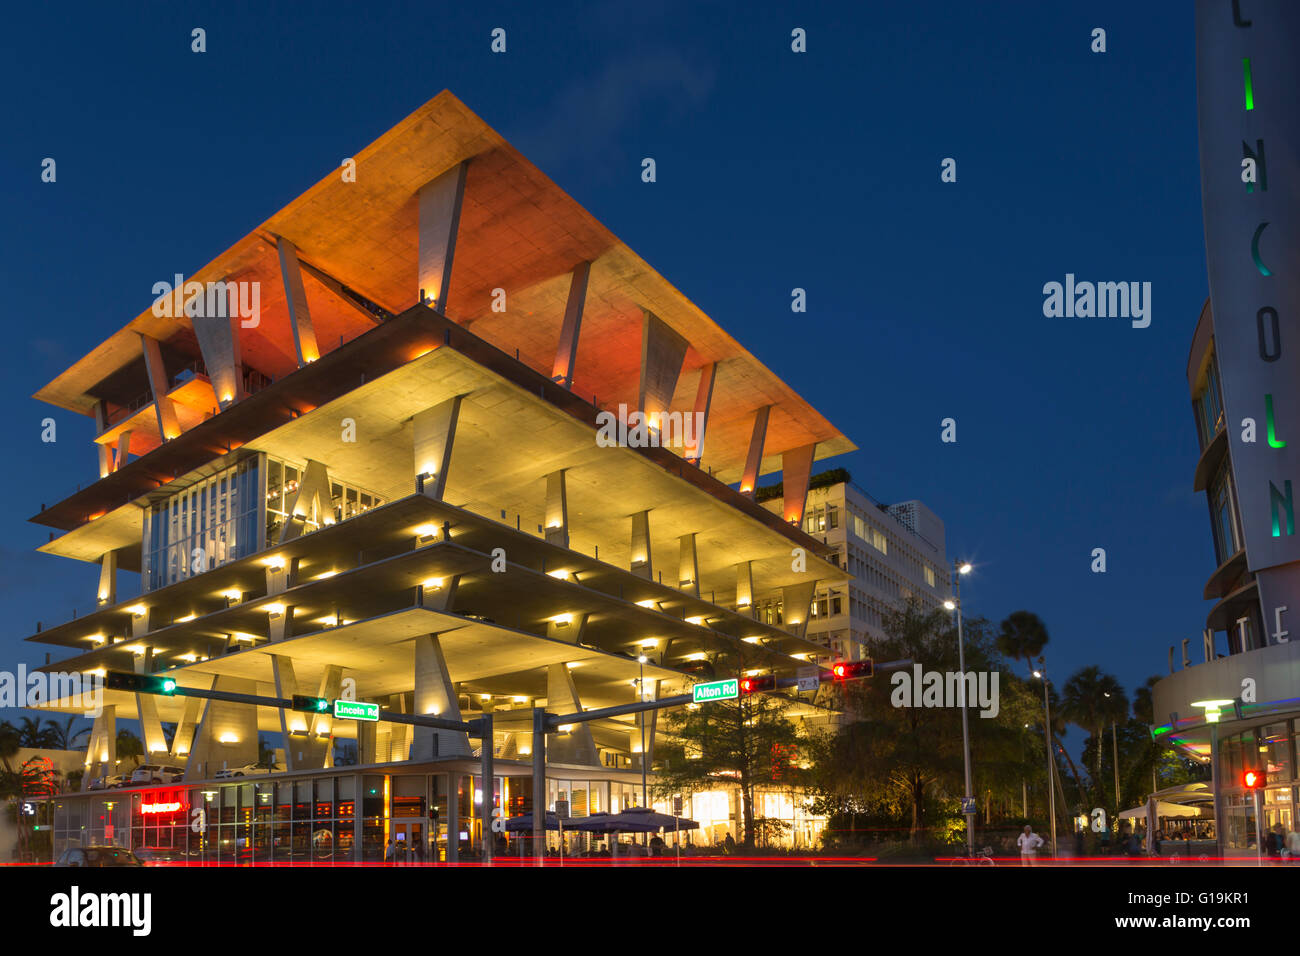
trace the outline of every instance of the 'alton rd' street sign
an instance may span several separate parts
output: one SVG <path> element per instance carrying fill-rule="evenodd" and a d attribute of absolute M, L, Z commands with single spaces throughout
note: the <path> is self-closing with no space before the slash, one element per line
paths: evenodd
<path fill-rule="evenodd" d="M 724 680 L 702 683 L 698 683 L 693 686 L 693 702 L 698 703 L 710 702 L 738 698 L 739 694 L 738 679 L 734 678 Z"/>
<path fill-rule="evenodd" d="M 362 702 L 343 700 L 334 700 L 334 718 L 374 721 L 379 720 L 379 704 Z"/>

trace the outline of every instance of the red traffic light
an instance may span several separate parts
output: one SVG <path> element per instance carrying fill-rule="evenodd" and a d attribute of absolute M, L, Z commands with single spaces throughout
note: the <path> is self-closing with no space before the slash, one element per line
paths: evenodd
<path fill-rule="evenodd" d="M 745 677 L 740 680 L 739 687 L 741 694 L 749 694 L 761 691 L 772 690 L 775 686 L 775 678 L 771 676 L 757 676 L 755 677 Z"/>
<path fill-rule="evenodd" d="M 865 660 L 835 662 L 831 667 L 831 675 L 833 679 L 839 681 L 873 677 L 873 662 L 869 659 Z"/>
<path fill-rule="evenodd" d="M 1256 789 L 1264 785 L 1266 781 L 1266 776 L 1265 772 L 1257 770 L 1245 770 L 1242 775 L 1242 784 L 1248 789 Z"/>

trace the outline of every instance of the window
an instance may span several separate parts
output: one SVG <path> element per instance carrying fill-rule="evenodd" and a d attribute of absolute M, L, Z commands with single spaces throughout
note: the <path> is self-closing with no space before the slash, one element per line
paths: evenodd
<path fill-rule="evenodd" d="M 1212 528 L 1218 562 L 1221 564 L 1240 549 L 1236 516 L 1235 491 L 1225 457 L 1210 487 L 1209 501 L 1212 520 Z"/>
<path fill-rule="evenodd" d="M 931 587 L 935 587 L 935 574 L 933 568 L 927 564 L 923 568 L 924 577 L 927 585 Z"/>
<path fill-rule="evenodd" d="M 1205 390 L 1195 399 L 1199 435 L 1202 449 L 1208 446 L 1224 423 L 1224 417 L 1220 395 L 1216 359 L 1212 356 L 1207 372 L 1207 384 Z"/>

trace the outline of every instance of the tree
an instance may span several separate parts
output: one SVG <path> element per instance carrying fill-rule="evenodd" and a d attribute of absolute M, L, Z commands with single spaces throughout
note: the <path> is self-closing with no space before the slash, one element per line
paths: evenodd
<path fill-rule="evenodd" d="M 11 762 L 22 747 L 18 728 L 7 720 L 0 723 L 0 761 L 3 765 L 6 773 L 11 774 L 15 772 Z"/>
<path fill-rule="evenodd" d="M 1062 714 L 1064 718 L 1088 731 L 1099 744 L 1108 724 L 1124 722 L 1129 708 L 1127 697 L 1119 681 L 1111 675 L 1103 673 L 1096 665 L 1082 668 L 1066 681 L 1063 691 Z M 1099 799 L 1103 797 L 1104 789 L 1101 774 L 1101 745 L 1094 749 L 1094 765 L 1093 782 Z M 1120 794 L 1115 794 L 1116 804 Z"/>
<path fill-rule="evenodd" d="M 76 715 L 68 716 L 62 724 L 52 719 L 46 722 L 46 734 L 52 749 L 69 750 L 76 749 L 81 739 L 88 735 L 90 728 L 84 728 L 74 733 L 72 727 L 78 719 Z"/>
<path fill-rule="evenodd" d="M 139 759 L 144 753 L 143 744 L 135 734 L 128 730 L 124 729 L 118 731 L 116 741 L 116 750 L 118 761 L 123 760 L 128 757 L 132 758 L 135 764 L 139 765 Z"/>
<path fill-rule="evenodd" d="M 1036 614 L 1023 610 L 1013 612 L 1001 622 L 1000 634 L 998 640 L 998 650 L 1006 656 L 1016 660 L 1024 660 L 1032 673 L 1032 659 L 1042 653 L 1043 649 L 1050 640 L 1045 624 Z"/>
<path fill-rule="evenodd" d="M 39 718 L 22 717 L 17 729 L 21 747 L 33 749 L 54 749 L 55 740 L 50 726 L 45 726 Z"/>
<path fill-rule="evenodd" d="M 777 782 L 774 772 L 776 750 L 796 744 L 798 730 L 787 716 L 790 701 L 773 693 L 753 693 L 728 701 L 717 701 L 672 712 L 665 718 L 671 742 L 661 748 L 662 766 L 656 770 L 659 781 L 655 789 L 660 796 L 709 790 L 724 782 L 738 784 L 741 797 L 745 847 L 752 850 L 758 835 L 754 807 L 754 790 L 757 785 Z M 739 673 L 758 663 L 743 652 L 712 656 L 710 662 L 718 674 Z"/>

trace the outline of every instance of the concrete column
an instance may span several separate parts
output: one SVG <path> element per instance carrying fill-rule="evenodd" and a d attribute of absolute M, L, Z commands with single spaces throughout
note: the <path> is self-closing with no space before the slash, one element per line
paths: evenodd
<path fill-rule="evenodd" d="M 552 377 L 553 381 L 572 389 L 581 324 L 591 263 L 583 261 L 573 270 Z"/>
<path fill-rule="evenodd" d="M 435 611 L 450 612 L 458 586 L 460 576 L 456 575 L 449 578 L 443 579 L 440 585 L 420 585 L 420 595 L 419 606 Z"/>
<path fill-rule="evenodd" d="M 141 341 L 152 398 L 154 403 L 160 436 L 163 442 L 179 436 L 181 432 L 175 412 L 168 394 L 168 381 L 158 341 L 142 334 Z"/>
<path fill-rule="evenodd" d="M 743 613 L 747 613 L 750 617 L 754 616 L 752 562 L 746 561 L 736 565 L 737 576 L 736 597 L 737 609 Z"/>
<path fill-rule="evenodd" d="M 429 634 L 415 637 L 414 713 L 436 716 L 455 721 L 462 719 L 458 703 L 458 696 L 451 681 L 438 634 Z M 415 761 L 426 761 L 439 757 L 453 756 L 468 757 L 472 754 L 468 736 L 465 732 L 415 726 L 410 758 Z"/>
<path fill-rule="evenodd" d="M 697 465 L 702 458 L 704 439 L 711 407 L 711 402 L 717 371 L 717 362 L 701 367 L 701 375 L 693 408 L 694 416 L 692 423 L 686 431 L 691 440 L 685 445 L 683 457 Z"/>
<path fill-rule="evenodd" d="M 423 494 L 441 502 L 444 495 L 461 405 L 463 396 L 457 396 L 415 415 L 412 420 L 413 424 L 414 473 Z M 426 475 L 421 482 L 420 475 Z"/>
<path fill-rule="evenodd" d="M 323 769 L 331 744 L 331 737 L 320 737 L 320 731 L 330 731 L 332 716 L 327 714 L 311 714 L 281 709 L 279 715 L 281 732 L 285 743 L 286 770 Z M 289 698 L 304 691 L 299 685 L 291 659 L 284 655 L 270 654 L 276 697 Z M 338 697 L 342 668 L 336 665 L 326 666 L 321 684 L 314 695 L 334 699 Z"/>
<path fill-rule="evenodd" d="M 166 742 L 158 715 L 155 696 L 148 694 L 135 694 L 136 710 L 142 733 L 142 741 L 145 751 L 146 762 L 158 762 L 170 752 Z"/>
<path fill-rule="evenodd" d="M 784 452 L 782 458 L 783 517 L 786 521 L 796 526 L 800 526 L 803 519 L 816 444 L 812 443 Z"/>
<path fill-rule="evenodd" d="M 467 171 L 468 161 L 464 161 L 420 188 L 417 193 L 418 209 L 418 287 L 428 304 L 445 315 Z"/>
<path fill-rule="evenodd" d="M 187 761 L 192 748 L 196 732 L 206 701 L 200 698 L 186 697 L 181 718 L 178 722 L 172 739 L 171 757 L 174 762 Z M 213 679 L 208 678 L 206 682 L 209 688 Z"/>
<path fill-rule="evenodd" d="M 132 430 L 128 429 L 120 433 L 117 446 L 115 452 L 112 466 L 112 470 L 117 470 L 127 464 L 129 458 Z"/>
<path fill-rule="evenodd" d="M 278 613 L 268 612 L 268 640 L 273 643 L 281 642 L 293 636 L 294 621 L 296 609 L 294 605 L 284 605 L 283 610 Z"/>
<path fill-rule="evenodd" d="M 286 504 L 286 511 L 289 516 L 281 528 L 278 544 L 282 544 L 301 535 L 305 529 L 308 520 L 313 520 L 320 526 L 334 523 L 334 514 L 327 468 L 321 462 L 308 459 L 296 492 Z"/>
<path fill-rule="evenodd" d="M 561 470 L 547 475 L 547 487 L 545 536 L 547 542 L 565 548 L 569 548 L 569 533 L 565 471 Z"/>
<path fill-rule="evenodd" d="M 358 754 L 358 765 L 364 765 L 377 763 L 377 723 L 369 721 L 356 721 L 356 734 Z"/>
<path fill-rule="evenodd" d="M 630 568 L 631 572 L 649 580 L 653 580 L 653 572 L 648 510 L 631 515 L 632 526 L 631 531 L 631 553 Z"/>
<path fill-rule="evenodd" d="M 763 406 L 757 410 L 744 470 L 741 481 L 740 492 L 753 499 L 760 468 L 771 406 Z"/>
<path fill-rule="evenodd" d="M 558 733 L 552 736 L 547 745 L 549 762 L 590 766 L 599 766 L 598 754 L 588 722 L 573 724 L 570 733 Z M 581 712 L 582 708 L 570 670 L 564 663 L 552 663 L 548 668 L 546 712 L 555 715 Z"/>
<path fill-rule="evenodd" d="M 81 791 L 86 791 L 93 780 L 116 772 L 116 705 L 104 705 L 99 716 L 94 719 L 88 744 L 86 766 L 81 785 Z"/>
<path fill-rule="evenodd" d="M 100 573 L 97 594 L 97 605 L 101 607 L 116 605 L 117 598 L 116 574 L 120 549 L 104 552 L 100 560 Z"/>
<path fill-rule="evenodd" d="M 689 344 L 687 340 L 651 312 L 643 310 L 643 336 L 638 403 L 638 407 L 650 420 L 670 407 Z"/>
<path fill-rule="evenodd" d="M 256 705 L 209 700 L 198 729 L 186 772 L 186 782 L 210 778 L 217 770 L 252 763 L 258 759 L 258 736 Z M 257 693 L 256 681 L 222 675 L 215 680 L 214 690 L 253 695 Z"/>
<path fill-rule="evenodd" d="M 132 639 L 138 639 L 148 634 L 153 628 L 152 622 L 155 612 L 151 606 L 145 605 L 144 613 L 138 616 L 133 614 L 128 627 L 128 637 Z"/>
<path fill-rule="evenodd" d="M 554 640 L 564 641 L 575 645 L 580 644 L 588 617 L 588 613 L 582 612 L 571 614 L 569 620 L 551 620 L 547 622 L 547 637 Z"/>
<path fill-rule="evenodd" d="M 810 616 L 812 601 L 815 594 L 817 582 L 813 580 L 782 587 L 784 628 L 799 637 L 805 637 Z"/>
<path fill-rule="evenodd" d="M 411 732 L 414 728 L 409 724 L 392 722 L 386 725 L 388 741 L 388 762 L 406 761 L 410 759 L 412 745 Z M 396 714 L 407 714 L 412 713 L 410 700 L 406 694 L 390 695 L 386 709 Z"/>
<path fill-rule="evenodd" d="M 106 477 L 112 470 L 112 451 L 110 446 L 97 443 L 96 445 L 100 478 Z M 106 403 L 101 399 L 94 405 L 94 414 L 96 426 L 96 437 L 101 436 L 108 428 Z"/>
<path fill-rule="evenodd" d="M 237 293 L 236 283 L 226 281 L 227 303 L 226 316 L 192 317 L 192 324 L 217 405 L 223 409 L 244 397 L 242 363 L 238 328 L 241 322 L 237 302 L 230 301 Z"/>
<path fill-rule="evenodd" d="M 269 597 L 278 595 L 297 584 L 298 569 L 300 559 L 295 557 L 287 562 L 277 566 L 266 566 L 265 571 L 266 595 Z"/>
<path fill-rule="evenodd" d="M 680 589 L 698 598 L 700 596 L 698 558 L 695 532 L 679 537 L 679 562 L 678 585 Z"/>
<path fill-rule="evenodd" d="M 296 249 L 293 243 L 282 237 L 276 236 L 277 248 L 288 308 L 290 323 L 293 334 L 299 367 L 317 360 L 320 355 L 308 305 Z"/>

